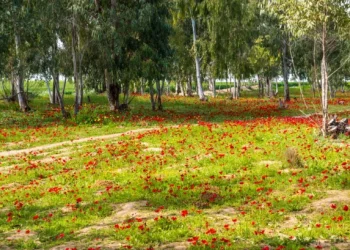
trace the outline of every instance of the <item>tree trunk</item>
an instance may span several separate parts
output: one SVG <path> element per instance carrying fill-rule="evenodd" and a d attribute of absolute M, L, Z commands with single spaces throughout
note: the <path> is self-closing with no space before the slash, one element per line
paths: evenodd
<path fill-rule="evenodd" d="M 200 65 L 200 61 L 197 49 L 197 39 L 196 26 L 196 22 L 194 18 L 193 17 L 191 18 L 193 33 L 193 41 L 195 53 L 195 60 L 196 70 L 197 86 L 197 90 L 199 98 L 202 101 L 206 101 L 206 97 L 205 97 L 202 85 L 201 78 Z"/>
<path fill-rule="evenodd" d="M 117 87 L 115 83 L 114 85 L 110 72 L 106 69 L 105 70 L 105 77 L 107 97 L 109 103 L 110 111 L 115 111 L 118 109 L 119 103 L 118 103 L 119 101 L 117 97 L 117 94 L 119 98 L 119 92 Z"/>
<path fill-rule="evenodd" d="M 213 77 L 209 77 L 209 90 L 212 91 L 213 96 L 215 99 L 216 95 L 216 85 L 215 87 L 216 82 L 214 78 Z"/>
<path fill-rule="evenodd" d="M 61 112 L 64 119 L 65 119 L 69 118 L 70 114 L 66 112 L 64 105 L 63 97 L 61 95 L 59 89 L 59 74 L 57 72 L 53 72 L 54 77 L 53 78 L 53 86 L 56 93 L 56 95 L 57 101 L 60 107 Z"/>
<path fill-rule="evenodd" d="M 191 76 L 189 76 L 187 81 L 186 84 L 186 88 L 187 96 L 191 97 L 193 96 L 192 91 L 192 85 Z"/>
<path fill-rule="evenodd" d="M 24 75 L 22 61 L 20 49 L 21 43 L 20 35 L 16 32 L 15 33 L 15 43 L 16 55 L 18 63 L 16 73 L 15 88 L 17 93 L 16 93 L 18 100 L 20 108 L 23 112 L 27 112 L 30 111 L 30 110 L 24 90 Z"/>
<path fill-rule="evenodd" d="M 66 75 L 65 77 L 63 87 L 61 97 L 62 95 L 62 100 L 64 97 L 65 91 L 67 79 Z"/>
<path fill-rule="evenodd" d="M 152 108 L 152 110 L 155 111 L 156 109 L 156 105 L 155 101 L 154 94 L 153 82 L 151 81 L 149 81 L 149 83 L 150 97 Z"/>
<path fill-rule="evenodd" d="M 185 87 L 184 89 L 184 84 L 181 80 L 180 84 L 180 88 L 181 92 L 184 97 L 186 96 Z"/>
<path fill-rule="evenodd" d="M 57 102 L 56 93 L 56 88 L 55 77 L 53 74 L 52 78 L 53 76 L 52 92 L 52 101 L 51 103 L 55 105 L 57 103 L 56 100 Z"/>
<path fill-rule="evenodd" d="M 269 87 L 270 83 L 269 78 L 270 77 L 266 76 L 266 97 L 270 98 L 270 85 Z"/>
<path fill-rule="evenodd" d="M 140 91 L 141 95 L 144 95 L 144 80 L 145 79 L 141 78 L 141 82 Z"/>
<path fill-rule="evenodd" d="M 9 100 L 9 101 L 14 102 L 18 99 L 17 95 L 16 94 L 16 89 L 15 84 L 16 80 L 15 78 L 15 74 L 14 70 L 12 70 L 11 77 L 11 96 Z"/>
<path fill-rule="evenodd" d="M 263 78 L 260 76 L 258 76 L 259 92 L 259 98 L 263 98 L 264 96 L 264 87 Z"/>
<path fill-rule="evenodd" d="M 80 78 L 79 83 L 79 106 L 82 106 L 83 105 L 83 101 L 84 91 L 83 93 L 84 87 L 83 77 L 82 70 L 82 62 L 80 59 L 79 66 L 79 80 Z"/>
<path fill-rule="evenodd" d="M 275 94 L 273 95 L 277 96 L 279 92 L 278 86 L 278 82 L 276 79 L 275 86 Z"/>
<path fill-rule="evenodd" d="M 313 97 L 317 96 L 316 95 L 316 89 L 318 85 L 317 83 L 318 81 L 317 72 L 316 55 L 316 48 L 317 42 L 316 38 L 314 38 L 314 42 L 313 55 L 313 65 L 314 63 L 313 68 L 314 70 L 313 71 L 314 77 L 312 85 Z"/>
<path fill-rule="evenodd" d="M 50 86 L 49 81 L 48 79 L 45 79 L 45 81 L 48 91 L 50 102 L 52 105 L 53 103 L 53 97 Z"/>
<path fill-rule="evenodd" d="M 237 99 L 241 98 L 240 97 L 241 89 L 241 79 L 239 76 L 237 83 L 238 84 L 237 87 Z"/>
<path fill-rule="evenodd" d="M 176 95 L 180 95 L 181 91 L 181 85 L 179 79 L 176 81 L 176 91 L 175 89 Z"/>
<path fill-rule="evenodd" d="M 166 78 L 165 82 L 166 80 L 166 91 L 167 89 L 166 93 L 167 91 L 167 96 L 171 95 L 170 94 L 170 89 L 169 82 Z"/>
<path fill-rule="evenodd" d="M 237 99 L 237 80 L 235 76 L 234 83 L 233 92 L 232 99 Z M 259 89 L 260 91 L 260 88 Z"/>
<path fill-rule="evenodd" d="M 327 68 L 326 47 L 327 31 L 326 24 L 324 21 L 323 25 L 322 36 L 322 51 L 323 57 L 322 55 L 321 70 L 321 75 L 322 105 L 322 113 L 323 117 L 322 122 L 322 130 L 323 136 L 327 136 L 328 110 L 328 77 Z"/>
<path fill-rule="evenodd" d="M 78 82 L 80 78 L 78 73 L 77 56 L 77 34 L 74 17 L 73 15 L 72 32 L 72 55 L 73 63 L 74 75 L 75 93 L 74 112 L 75 117 L 78 113 L 79 112 L 80 94 L 79 82 Z"/>
<path fill-rule="evenodd" d="M 285 34 L 282 43 L 282 65 L 284 84 L 284 101 L 286 102 L 290 101 L 290 96 L 288 83 L 289 73 L 289 69 L 287 55 L 287 45 L 288 43 L 286 35 Z"/>
<path fill-rule="evenodd" d="M 156 81 L 157 95 L 157 100 L 158 110 L 162 111 L 163 109 L 161 95 L 162 97 L 162 89 L 160 83 L 160 81 L 158 80 Z"/>

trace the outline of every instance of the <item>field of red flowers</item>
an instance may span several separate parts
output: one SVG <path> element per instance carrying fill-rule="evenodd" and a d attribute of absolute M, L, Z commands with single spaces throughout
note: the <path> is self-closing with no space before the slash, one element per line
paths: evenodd
<path fill-rule="evenodd" d="M 25 116 L 17 114 L 9 106 L 7 115 L 0 125 L 0 249 L 224 249 L 350 249 L 350 138 L 345 134 L 336 140 L 322 138 L 319 134 L 319 115 L 303 117 L 304 113 L 315 113 L 320 102 L 307 98 L 307 107 L 300 101 L 292 101 L 287 109 L 280 110 L 275 100 L 246 99 L 237 101 L 219 99 L 204 103 L 191 99 L 176 97 L 165 98 L 165 112 L 151 112 L 146 97 L 137 97 L 131 111 L 124 113 L 111 113 L 100 103 L 84 106 L 78 118 L 68 121 L 60 121 L 58 109 L 48 106 Z M 331 111 L 349 117 L 350 98 L 342 97 L 342 105 L 338 104 L 340 99 L 332 100 Z"/>

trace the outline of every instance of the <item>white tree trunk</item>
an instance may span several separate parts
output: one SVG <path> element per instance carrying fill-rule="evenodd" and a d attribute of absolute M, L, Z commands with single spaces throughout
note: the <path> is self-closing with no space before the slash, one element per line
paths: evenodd
<path fill-rule="evenodd" d="M 77 57 L 77 50 L 76 52 L 77 46 L 77 34 L 74 17 L 73 15 L 72 32 L 72 53 L 73 67 L 74 73 L 75 93 L 75 104 L 74 113 L 75 117 L 77 115 L 79 111 L 80 93 L 79 82 L 78 82 L 80 79 L 78 72 Z"/>
<path fill-rule="evenodd" d="M 20 50 L 20 46 L 21 42 L 20 36 L 16 31 L 15 38 L 15 43 L 16 55 L 18 62 L 16 73 L 15 87 L 17 94 L 19 104 L 20 108 L 23 112 L 26 112 L 30 110 L 30 108 L 28 104 L 27 99 L 24 92 L 24 77 L 22 61 Z"/>
<path fill-rule="evenodd" d="M 199 99 L 203 101 L 206 100 L 203 89 L 201 79 L 200 64 L 200 60 L 198 54 L 196 42 L 197 42 L 196 26 L 196 22 L 194 18 L 191 18 L 192 23 L 193 35 L 193 41 L 195 53 L 196 74 L 197 82 L 197 89 L 199 97 Z"/>
<path fill-rule="evenodd" d="M 321 78 L 322 98 L 322 113 L 323 117 L 322 122 L 322 132 L 325 137 L 327 135 L 328 111 L 328 78 L 327 67 L 326 48 L 326 44 L 327 34 L 326 23 L 323 23 L 322 40 L 322 52 L 323 54 L 321 66 Z"/>
<path fill-rule="evenodd" d="M 49 80 L 47 79 L 45 79 L 45 81 L 48 91 L 49 95 L 50 103 L 53 104 L 53 97 L 49 83 Z"/>
<path fill-rule="evenodd" d="M 286 102 L 290 101 L 290 96 L 288 83 L 289 69 L 287 55 L 287 39 L 285 34 L 282 43 L 282 64 L 284 83 L 284 101 Z"/>

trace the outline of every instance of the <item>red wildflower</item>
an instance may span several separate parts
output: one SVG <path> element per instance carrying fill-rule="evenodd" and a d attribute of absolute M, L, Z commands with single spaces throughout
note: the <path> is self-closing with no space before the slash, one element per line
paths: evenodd
<path fill-rule="evenodd" d="M 65 236 L 64 233 L 60 233 L 57 237 L 56 235 L 56 239 L 61 239 Z"/>
<path fill-rule="evenodd" d="M 348 211 L 349 209 L 350 208 L 346 205 L 344 205 L 343 209 L 344 211 Z"/>
<path fill-rule="evenodd" d="M 207 230 L 206 234 L 215 234 L 216 232 L 216 230 L 212 228 L 208 229 L 210 230 Z"/>
<path fill-rule="evenodd" d="M 182 210 L 181 212 L 181 216 L 186 217 L 188 215 L 188 211 L 186 210 Z"/>

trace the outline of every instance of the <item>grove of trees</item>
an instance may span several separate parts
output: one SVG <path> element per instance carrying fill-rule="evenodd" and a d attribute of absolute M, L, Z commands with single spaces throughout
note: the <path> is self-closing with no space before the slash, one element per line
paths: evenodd
<path fill-rule="evenodd" d="M 84 101 L 84 90 L 93 89 L 97 92 L 105 92 L 111 111 L 123 109 L 129 104 L 131 92 L 144 93 L 147 88 L 153 110 L 162 110 L 162 96 L 170 82 L 176 82 L 176 91 L 191 96 L 196 92 L 200 100 L 207 101 L 203 88 L 203 81 L 207 81 L 215 97 L 215 80 L 235 78 L 232 94 L 233 99 L 239 98 L 242 80 L 254 77 L 258 79 L 260 96 L 273 97 L 277 92 L 273 90 L 272 79 L 283 75 L 284 87 L 284 101 L 290 101 L 288 80 L 290 75 L 294 75 L 296 79 L 307 79 L 312 85 L 312 90 L 315 97 L 320 93 L 322 99 L 323 131 L 327 132 L 328 106 L 328 95 L 334 97 L 337 91 L 342 91 L 350 72 L 350 44 L 349 1 L 344 0 L 145 0 L 3 0 L 0 6 L 0 78 L 5 95 L 3 99 L 10 101 L 17 101 L 23 113 L 31 110 L 24 87 L 24 81 L 32 76 L 39 75 L 45 78 L 52 103 L 59 105 L 64 118 L 70 117 L 64 106 L 64 90 L 66 81 L 60 84 L 60 77 L 73 79 L 75 90 L 75 102 L 74 115 L 77 115 Z M 4 82 L 10 82 L 11 89 L 5 89 Z"/>

